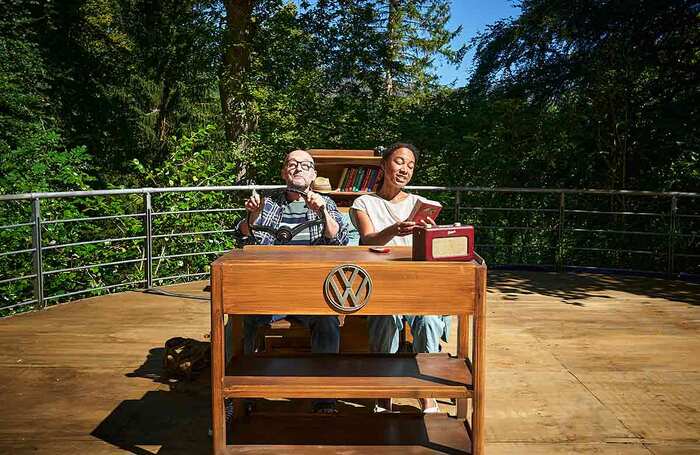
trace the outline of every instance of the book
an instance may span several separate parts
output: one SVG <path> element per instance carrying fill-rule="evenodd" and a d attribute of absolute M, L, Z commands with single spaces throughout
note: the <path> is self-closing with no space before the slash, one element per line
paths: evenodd
<path fill-rule="evenodd" d="M 383 171 L 379 168 L 375 168 L 375 173 L 370 183 L 369 191 L 371 191 L 375 192 L 379 189 L 378 187 L 381 179 L 383 175 Z"/>
<path fill-rule="evenodd" d="M 357 171 L 357 167 L 354 167 L 349 169 L 346 179 L 346 182 L 343 188 L 343 191 L 346 192 L 352 191 L 352 185 Z"/>
<path fill-rule="evenodd" d="M 348 169 L 346 166 L 343 170 L 341 175 L 339 179 L 338 188 L 337 186 L 338 190 L 336 191 L 341 191 L 343 190 L 346 179 L 348 173 Z"/>
<path fill-rule="evenodd" d="M 364 167 L 360 167 L 362 168 L 358 168 L 358 171 L 354 181 L 352 191 L 357 192 L 360 190 L 360 186 L 364 175 L 366 170 Z"/>
<path fill-rule="evenodd" d="M 430 217 L 435 221 L 441 210 L 442 206 L 439 202 L 435 201 L 427 200 L 418 200 L 415 205 L 411 213 L 405 221 L 412 221 L 419 223 L 423 220 L 428 220 L 425 218 Z"/>
<path fill-rule="evenodd" d="M 363 177 L 359 190 L 363 192 L 368 190 L 368 185 L 370 177 L 373 171 L 373 168 L 365 168 L 366 170 Z"/>

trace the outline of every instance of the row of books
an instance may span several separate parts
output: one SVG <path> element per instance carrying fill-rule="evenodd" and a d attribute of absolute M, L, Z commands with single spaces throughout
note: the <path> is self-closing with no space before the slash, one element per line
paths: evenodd
<path fill-rule="evenodd" d="M 339 180 L 338 191 L 349 192 L 359 192 L 374 191 L 377 184 L 381 176 L 382 172 L 380 168 L 375 166 L 369 167 L 346 167 L 343 171 Z"/>

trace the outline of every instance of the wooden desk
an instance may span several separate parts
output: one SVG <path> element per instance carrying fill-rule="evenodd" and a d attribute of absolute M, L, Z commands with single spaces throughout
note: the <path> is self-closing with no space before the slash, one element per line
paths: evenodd
<path fill-rule="evenodd" d="M 367 450 L 391 453 L 449 449 L 482 455 L 484 451 L 484 417 L 486 266 L 482 260 L 471 262 L 412 262 L 410 247 L 393 247 L 390 254 L 370 253 L 366 247 L 296 246 L 254 246 L 230 252 L 212 263 L 212 413 L 213 453 L 217 455 L 231 451 L 270 453 L 291 452 L 310 453 L 343 450 L 365 454 Z M 381 354 L 304 356 L 268 358 L 242 355 L 240 343 L 235 343 L 233 359 L 227 369 L 224 352 L 224 315 L 286 314 L 335 315 L 341 314 L 329 305 L 324 294 L 324 282 L 333 268 L 345 264 L 353 264 L 366 270 L 374 286 L 367 304 L 352 314 L 363 315 L 413 314 L 417 315 L 456 314 L 459 320 L 457 358 L 445 354 L 391 355 Z M 457 397 L 457 417 L 408 415 L 314 416 L 280 419 L 264 415 L 233 421 L 234 445 L 227 447 L 223 399 L 228 398 L 278 397 L 283 398 L 386 398 Z M 253 434 L 263 437 L 264 443 L 250 441 Z M 302 437 L 302 433 L 314 435 L 314 442 Z M 468 400 L 472 401 L 471 416 L 467 416 Z M 471 331 L 468 323 L 470 314 L 472 318 Z"/>

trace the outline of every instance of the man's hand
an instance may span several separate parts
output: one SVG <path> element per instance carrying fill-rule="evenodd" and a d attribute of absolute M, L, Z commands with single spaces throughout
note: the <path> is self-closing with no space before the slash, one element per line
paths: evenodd
<path fill-rule="evenodd" d="M 325 209 L 325 201 L 323 197 L 319 194 L 311 191 L 308 191 L 305 196 L 307 207 L 320 215 Z"/>
<path fill-rule="evenodd" d="M 246 199 L 245 206 L 246 211 L 250 214 L 250 222 L 254 224 L 258 218 L 262 209 L 262 201 L 260 197 L 257 192 L 253 191 L 253 193 L 250 198 Z"/>

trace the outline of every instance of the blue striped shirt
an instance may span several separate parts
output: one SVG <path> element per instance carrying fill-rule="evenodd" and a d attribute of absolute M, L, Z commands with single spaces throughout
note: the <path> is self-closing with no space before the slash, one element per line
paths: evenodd
<path fill-rule="evenodd" d="M 308 208 L 303 200 L 298 200 L 287 203 L 282 212 L 282 216 L 278 227 L 286 226 L 292 229 L 301 224 L 307 221 L 307 214 Z M 310 245 L 310 234 L 308 229 L 305 229 L 297 234 L 287 245 Z"/>
<path fill-rule="evenodd" d="M 340 228 L 337 233 L 333 238 L 326 238 L 323 234 L 322 227 L 317 225 L 313 226 L 308 230 L 310 237 L 305 244 L 348 245 L 348 230 L 341 213 L 339 212 L 335 203 L 329 196 L 321 195 L 325 201 L 329 215 L 337 222 Z M 278 229 L 282 220 L 284 210 L 290 203 L 286 198 L 285 191 L 281 191 L 264 198 L 263 199 L 263 209 L 258 220 L 255 224 L 274 228 Z M 275 240 L 270 233 L 256 231 L 257 243 L 263 245 L 273 245 Z M 315 211 L 306 209 L 304 221 L 314 220 L 319 218 Z M 240 230 L 240 225 L 245 221 L 244 217 L 238 224 L 236 229 Z"/>

